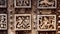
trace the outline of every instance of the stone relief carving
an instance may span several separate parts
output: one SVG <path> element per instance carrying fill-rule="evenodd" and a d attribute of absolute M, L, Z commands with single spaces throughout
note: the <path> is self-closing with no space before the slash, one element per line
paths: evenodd
<path fill-rule="evenodd" d="M 31 0 L 14 0 L 15 6 L 17 8 L 31 8 Z"/>
<path fill-rule="evenodd" d="M 0 14 L 0 30 L 6 30 L 7 28 L 7 15 L 5 14 Z"/>
<path fill-rule="evenodd" d="M 38 0 L 38 8 L 43 9 L 49 8 L 53 9 L 51 8 L 56 8 L 57 6 L 56 2 L 57 4 L 56 0 Z"/>
<path fill-rule="evenodd" d="M 6 0 L 0 0 L 0 7 L 4 7 L 3 8 L 7 6 L 6 3 L 7 3 Z"/>
<path fill-rule="evenodd" d="M 53 31 L 54 30 L 55 32 L 56 28 L 56 15 L 38 15 L 37 20 L 37 27 L 39 28 L 36 28 L 40 31 L 51 31 L 49 30 Z"/>
<path fill-rule="evenodd" d="M 15 23 L 15 30 L 31 30 L 31 15 L 29 14 L 16 14 L 15 17 L 15 21 L 14 19 Z"/>

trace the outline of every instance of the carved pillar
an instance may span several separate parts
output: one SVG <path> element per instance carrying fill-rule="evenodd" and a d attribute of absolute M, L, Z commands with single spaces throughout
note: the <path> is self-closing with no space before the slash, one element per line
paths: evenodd
<path fill-rule="evenodd" d="M 8 0 L 8 21 L 9 19 L 8 24 L 8 34 L 15 34 L 14 27 L 15 29 L 14 24 L 14 11 L 15 13 L 13 2 L 14 4 L 14 0 Z"/>

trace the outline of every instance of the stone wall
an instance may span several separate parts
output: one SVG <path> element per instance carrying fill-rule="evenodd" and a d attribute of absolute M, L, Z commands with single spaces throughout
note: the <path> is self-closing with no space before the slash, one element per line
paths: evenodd
<path fill-rule="evenodd" d="M 0 8 L 0 14 L 7 14 L 7 29 L 6 30 L 0 30 L 0 33 L 3 34 L 7 33 L 7 34 L 60 34 L 60 23 L 59 23 L 59 20 L 60 20 L 60 6 L 59 6 L 60 4 L 59 3 L 60 1 L 59 0 L 56 0 L 56 6 L 53 4 L 53 5 L 47 5 L 47 4 L 46 5 L 42 5 L 43 6 L 46 7 L 46 5 L 47 5 L 47 7 L 50 7 L 50 8 L 41 8 L 41 6 L 39 7 L 39 3 L 38 3 L 38 0 L 31 0 L 31 4 L 27 2 L 26 2 L 27 3 L 27 6 L 29 6 L 29 7 L 27 7 L 23 4 L 23 6 L 20 7 L 20 6 L 16 6 L 17 4 L 19 5 L 21 5 L 21 4 L 18 4 L 18 3 L 16 4 L 16 2 L 15 2 L 16 0 L 7 0 L 7 4 L 6 5 L 7 5 L 7 7 L 2 7 Z M 47 25 L 51 25 L 51 23 L 49 22 L 54 21 L 54 22 L 52 22 L 53 23 L 52 25 L 53 25 L 53 27 L 49 28 L 49 26 L 46 26 L 46 27 L 44 25 L 46 25 L 46 24 L 44 24 L 44 23 L 47 23 L 47 22 L 50 23 L 50 24 Z M 48 19 L 48 21 L 46 21 L 43 23 L 44 19 L 45 16 Z M 40 20 L 43 20 L 42 22 L 39 22 L 39 18 Z M 48 2 L 45 0 L 46 3 L 50 3 L 50 2 Z M 39 25 L 41 25 L 39 30 Z M 44 27 L 45 27 L 46 30 L 44 30 Z M 45 15 L 41 17 L 41 15 Z M 25 1 L 28 1 L 28 0 L 25 0 Z M 40 2 L 43 0 L 40 0 Z M 53 1 L 50 1 L 53 2 L 54 1 L 55 2 L 54 0 Z M 51 8 L 51 6 L 54 6 Z M 20 21 L 18 21 L 20 19 Z M 21 25 L 20 23 L 22 23 Z M 28 24 L 27 26 L 26 24 Z M 17 26 L 19 27 L 17 28 Z M 47 29 L 46 27 L 48 27 Z M 42 29 L 42 31 L 40 29 Z M 4 31 L 4 33 L 2 33 Z M 22 3 L 22 2 L 19 2 Z M 28 4 L 30 4 L 28 5 Z M 48 15 L 46 16 L 46 15 Z M 54 15 L 56 15 L 54 16 Z M 21 21 L 23 21 L 21 22 Z M 20 27 L 22 27 L 20 28 Z M 41 28 L 41 27 L 43 27 Z M 28 28 L 26 29 L 26 28 Z M 23 0 L 22 1 L 23 1 Z M 18 2 L 18 1 L 17 2 Z M 52 4 L 52 3 L 51 4 Z M 41 4 L 40 5 L 41 5 Z M 29 5 L 30 5 L 30 6 Z M 50 15 L 50 16 L 49 16 Z M 40 16 L 40 17 L 39 16 Z M 40 17 L 41 17 L 41 18 Z M 42 18 L 42 19 L 41 19 Z M 27 20 L 27 21 L 26 20 Z M 28 21 L 29 21 L 29 22 Z M 20 23 L 19 22 L 20 22 Z M 26 23 L 25 23 L 26 22 Z M 18 24 L 17 24 L 18 23 Z M 29 24 L 28 23 L 29 23 Z M 39 24 L 40 23 L 40 24 Z M 43 23 L 43 24 L 42 24 Z M 17 25 L 16 25 L 17 24 Z M 42 24 L 42 25 L 41 25 Z M 43 25 L 44 24 L 44 25 Z M 26 25 L 26 26 L 25 26 Z M 42 26 L 43 25 L 43 26 Z M 44 27 L 43 26 L 44 26 Z M 18 29 L 19 28 L 19 29 Z"/>

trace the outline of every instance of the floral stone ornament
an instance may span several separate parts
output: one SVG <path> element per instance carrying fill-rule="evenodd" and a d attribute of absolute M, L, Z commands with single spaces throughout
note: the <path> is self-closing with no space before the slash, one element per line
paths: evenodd
<path fill-rule="evenodd" d="M 38 15 L 37 20 L 37 27 L 38 31 L 55 31 L 56 29 L 56 15 Z"/>
<path fill-rule="evenodd" d="M 15 20 L 14 18 L 15 24 L 15 30 L 31 30 L 31 15 L 29 14 L 15 14 Z"/>

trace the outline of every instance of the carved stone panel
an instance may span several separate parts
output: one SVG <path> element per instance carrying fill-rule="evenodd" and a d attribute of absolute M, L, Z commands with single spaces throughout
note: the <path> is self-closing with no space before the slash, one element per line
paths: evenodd
<path fill-rule="evenodd" d="M 5 14 L 0 14 L 0 30 L 7 30 L 7 15 Z"/>
<path fill-rule="evenodd" d="M 8 0 L 0 0 L 0 7 L 6 8 L 7 6 L 7 2 L 6 1 Z"/>
<path fill-rule="evenodd" d="M 38 1 L 37 6 L 39 9 L 51 9 L 49 8 L 54 9 L 57 7 L 57 0 L 38 0 L 37 3 Z"/>
<path fill-rule="evenodd" d="M 31 8 L 31 0 L 14 0 L 14 4 L 15 8 Z"/>
<path fill-rule="evenodd" d="M 56 15 L 38 15 L 37 18 L 37 30 L 40 31 L 55 31 L 56 29 Z"/>
<path fill-rule="evenodd" d="M 31 15 L 29 14 L 15 14 L 15 20 L 14 18 L 15 24 L 15 30 L 31 30 Z"/>

